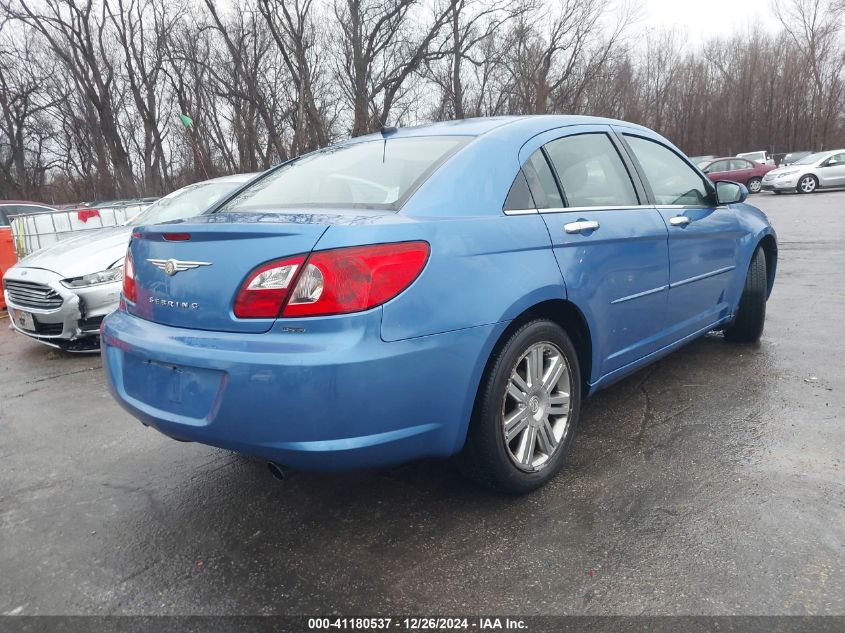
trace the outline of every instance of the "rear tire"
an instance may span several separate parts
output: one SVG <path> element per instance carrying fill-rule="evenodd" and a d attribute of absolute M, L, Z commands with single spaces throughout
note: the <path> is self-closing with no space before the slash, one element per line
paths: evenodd
<path fill-rule="evenodd" d="M 818 180 L 812 174 L 808 174 L 801 177 L 798 182 L 797 189 L 798 193 L 809 194 L 815 192 L 818 187 Z"/>
<path fill-rule="evenodd" d="M 757 177 L 749 179 L 747 187 L 751 194 L 755 194 L 759 193 L 762 189 L 762 180 Z"/>
<path fill-rule="evenodd" d="M 463 472 L 482 485 L 511 494 L 523 494 L 539 488 L 555 476 L 561 468 L 575 432 L 580 411 L 581 379 L 577 355 L 571 340 L 562 328 L 549 320 L 537 319 L 524 324 L 493 352 L 481 381 L 464 450 L 459 458 Z"/>
<path fill-rule="evenodd" d="M 737 314 L 734 320 L 725 330 L 725 338 L 730 341 L 751 343 L 759 341 L 764 328 L 768 286 L 765 251 L 758 246 L 752 258 L 747 275 Z"/>

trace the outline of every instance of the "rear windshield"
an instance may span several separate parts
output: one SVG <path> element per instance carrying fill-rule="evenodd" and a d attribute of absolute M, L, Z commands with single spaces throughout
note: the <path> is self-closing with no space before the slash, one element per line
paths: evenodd
<path fill-rule="evenodd" d="M 227 181 L 208 181 L 190 185 L 159 199 L 126 223 L 129 225 L 136 226 L 157 224 L 190 218 L 199 215 L 227 194 L 244 183 Z"/>
<path fill-rule="evenodd" d="M 253 185 L 245 189 L 221 208 L 218 212 L 249 211 L 271 212 L 275 209 L 302 208 L 334 208 L 347 207 L 397 210 L 424 179 L 441 163 L 468 141 L 469 137 L 447 136 L 382 139 L 332 147 L 306 155 L 268 174 Z"/>

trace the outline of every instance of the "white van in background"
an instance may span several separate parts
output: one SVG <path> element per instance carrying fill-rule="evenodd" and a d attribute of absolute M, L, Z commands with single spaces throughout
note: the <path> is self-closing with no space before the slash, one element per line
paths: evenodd
<path fill-rule="evenodd" d="M 743 158 L 757 162 L 761 164 L 774 165 L 775 161 L 769 152 L 763 150 L 759 151 L 755 151 L 737 154 L 736 157 Z"/>

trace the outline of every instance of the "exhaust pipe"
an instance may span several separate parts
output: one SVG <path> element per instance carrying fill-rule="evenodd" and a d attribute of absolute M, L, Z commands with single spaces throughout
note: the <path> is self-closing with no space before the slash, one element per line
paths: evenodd
<path fill-rule="evenodd" d="M 286 473 L 287 469 L 283 466 L 279 464 L 272 462 L 268 462 L 267 465 L 270 472 L 273 477 L 280 481 L 284 481 L 286 478 Z"/>

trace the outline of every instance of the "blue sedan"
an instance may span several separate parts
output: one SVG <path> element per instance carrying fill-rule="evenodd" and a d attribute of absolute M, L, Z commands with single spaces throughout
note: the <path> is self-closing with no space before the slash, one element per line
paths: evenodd
<path fill-rule="evenodd" d="M 654 132 L 634 124 L 590 117 L 547 116 L 488 118 L 381 131 L 308 154 L 264 173 L 198 218 L 135 230 L 129 245 L 121 307 L 104 321 L 102 351 L 110 386 L 117 400 L 144 424 L 178 440 L 199 442 L 265 458 L 273 469 L 337 470 L 376 467 L 426 457 L 457 456 L 471 477 L 500 490 L 521 494 L 544 484 L 560 470 L 574 435 L 582 399 L 712 330 L 723 330 L 728 341 L 753 342 L 760 338 L 778 261 L 776 235 L 763 213 L 744 203 L 748 191 L 739 183 L 711 183 L 675 146 Z"/>

